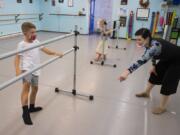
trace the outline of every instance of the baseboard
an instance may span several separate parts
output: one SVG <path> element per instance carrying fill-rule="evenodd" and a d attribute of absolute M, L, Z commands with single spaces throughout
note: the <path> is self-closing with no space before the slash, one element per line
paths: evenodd
<path fill-rule="evenodd" d="M 22 32 L 17 32 L 19 33 L 14 33 L 6 35 L 0 36 L 0 39 L 2 39 L 14 37 L 22 35 Z M 39 30 L 36 32 L 48 32 L 57 33 L 66 34 L 70 34 L 67 32 L 60 32 L 45 30 Z M 118 38 L 121 39 L 128 40 L 126 38 L 120 37 Z M 92 35 L 90 34 L 79 34 L 82 35 L 87 35 L 85 36 L 90 35 Z M 94 33 L 92 34 L 98 35 L 100 35 L 98 33 Z M 132 39 L 130 40 L 134 40 L 136 39 Z M 113 39 L 112 37 L 111 39 Z"/>
<path fill-rule="evenodd" d="M 13 33 L 1 36 L 0 35 L 0 39 L 3 39 L 15 37 L 16 37 L 24 34 L 21 32 L 16 32 L 18 33 Z M 39 31 L 40 30 L 36 31 L 39 32 Z"/>
<path fill-rule="evenodd" d="M 13 33 L 1 36 L 0 35 L 0 39 L 4 39 L 14 37 L 21 35 L 22 35 L 22 32 L 17 32 L 19 33 Z"/>

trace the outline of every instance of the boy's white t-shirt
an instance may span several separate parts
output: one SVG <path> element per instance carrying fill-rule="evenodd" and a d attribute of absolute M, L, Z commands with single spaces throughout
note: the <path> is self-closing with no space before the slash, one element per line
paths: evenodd
<path fill-rule="evenodd" d="M 35 67 L 37 67 L 40 63 L 40 49 L 44 48 L 43 47 L 39 47 L 22 53 L 17 54 L 20 56 L 20 69 L 26 71 L 28 71 Z M 18 45 L 18 50 L 21 50 L 27 48 L 36 44 L 41 43 L 37 40 L 35 40 L 31 43 L 25 42 L 26 41 L 21 41 Z M 36 76 L 39 76 L 40 74 L 40 70 L 33 72 L 32 74 Z"/>

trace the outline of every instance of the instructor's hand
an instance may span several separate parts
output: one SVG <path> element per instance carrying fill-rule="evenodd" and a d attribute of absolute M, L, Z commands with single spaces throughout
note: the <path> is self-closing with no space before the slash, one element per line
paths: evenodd
<path fill-rule="evenodd" d="M 118 79 L 119 81 L 120 79 L 120 83 L 121 82 L 127 79 L 129 74 L 130 74 L 129 70 L 125 70 L 120 76 Z"/>

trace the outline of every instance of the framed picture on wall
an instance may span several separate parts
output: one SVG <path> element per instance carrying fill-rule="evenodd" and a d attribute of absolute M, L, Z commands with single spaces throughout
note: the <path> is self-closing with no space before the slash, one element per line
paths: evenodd
<path fill-rule="evenodd" d="M 121 0 L 121 5 L 127 5 L 128 1 L 129 0 Z"/>
<path fill-rule="evenodd" d="M 56 1 L 55 0 L 51 0 L 52 6 L 55 6 L 56 5 Z"/>
<path fill-rule="evenodd" d="M 29 3 L 33 3 L 33 0 L 29 0 Z"/>
<path fill-rule="evenodd" d="M 122 16 L 127 16 L 127 12 L 128 12 L 126 8 L 120 8 L 119 15 Z"/>
<path fill-rule="evenodd" d="M 126 27 L 126 25 L 127 17 L 123 16 L 120 16 L 120 27 Z"/>
<path fill-rule="evenodd" d="M 59 0 L 59 3 L 63 3 L 65 1 L 63 0 Z"/>
<path fill-rule="evenodd" d="M 73 0 L 68 0 L 68 7 L 73 7 Z"/>
<path fill-rule="evenodd" d="M 2 0 L 0 0 L 0 8 L 3 8 L 4 6 L 4 1 Z"/>
<path fill-rule="evenodd" d="M 149 17 L 149 15 L 150 9 L 148 8 L 137 8 L 136 17 L 137 20 L 146 20 L 147 21 Z"/>
<path fill-rule="evenodd" d="M 17 3 L 22 3 L 22 0 L 17 0 Z"/>

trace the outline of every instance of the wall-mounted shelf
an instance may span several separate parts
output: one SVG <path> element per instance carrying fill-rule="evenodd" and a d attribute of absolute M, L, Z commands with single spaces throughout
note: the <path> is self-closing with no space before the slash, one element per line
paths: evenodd
<path fill-rule="evenodd" d="M 63 16 L 81 16 L 79 17 L 83 16 L 86 16 L 86 14 L 63 14 L 52 13 L 48 15 L 52 15 Z"/>
<path fill-rule="evenodd" d="M 11 16 L 24 15 L 40 15 L 44 13 L 25 13 L 23 14 L 17 13 L 15 14 L 0 14 L 0 16 Z"/>
<path fill-rule="evenodd" d="M 34 19 L 38 19 L 40 22 L 43 18 L 44 13 L 43 15 L 43 13 L 28 13 L 20 14 L 16 13 L 18 14 L 0 14 L 0 17 L 4 17 L 3 18 L 8 16 L 9 18 L 11 16 L 15 18 L 11 18 L 7 19 L 6 18 L 4 19 L 0 19 L 0 22 L 5 22 L 14 21 L 16 23 L 21 20 L 29 20 L 30 18 L 30 20 Z M 22 18 L 22 16 L 32 16 L 30 17 L 28 17 Z M 38 16 L 36 17 L 32 17 L 33 16 Z"/>
<path fill-rule="evenodd" d="M 14 21 L 14 19 L 0 19 L 0 22 L 5 22 L 10 21 Z"/>

